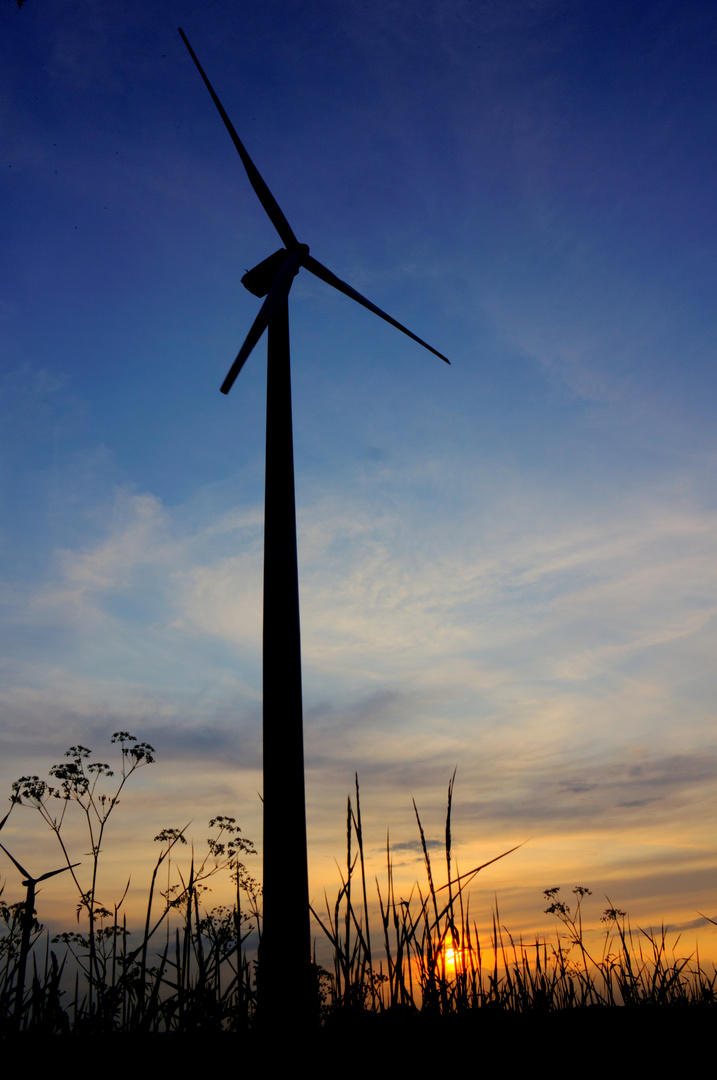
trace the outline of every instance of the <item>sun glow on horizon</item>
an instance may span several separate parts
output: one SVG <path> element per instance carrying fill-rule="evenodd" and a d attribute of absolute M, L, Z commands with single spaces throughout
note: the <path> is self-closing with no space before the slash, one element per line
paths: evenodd
<path fill-rule="evenodd" d="M 476 967 L 476 959 L 475 950 L 470 943 L 462 943 L 456 936 L 451 943 L 445 942 L 436 959 L 437 965 L 447 977 L 462 975 Z"/>

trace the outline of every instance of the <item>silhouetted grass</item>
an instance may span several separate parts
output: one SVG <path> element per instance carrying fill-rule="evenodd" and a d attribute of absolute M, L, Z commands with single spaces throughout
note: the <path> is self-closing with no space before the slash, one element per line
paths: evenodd
<path fill-rule="evenodd" d="M 239 858 L 254 851 L 231 817 L 214 817 L 204 856 L 187 851 L 184 863 L 179 859 L 188 828 L 163 830 L 154 840 L 161 846 L 150 878 L 142 928 L 130 933 L 123 910 L 127 892 L 109 908 L 98 900 L 98 868 L 105 829 L 120 792 L 135 770 L 153 762 L 153 749 L 123 731 L 112 737 L 122 752 L 117 778 L 106 764 L 92 762 L 86 747 L 71 747 L 66 761 L 49 771 L 58 786 L 24 776 L 13 785 L 12 806 L 34 809 L 56 837 L 61 855 L 77 889 L 79 929 L 48 938 L 37 919 L 29 876 L 27 899 L 9 903 L 0 888 L 0 1030 L 2 1034 L 147 1036 L 161 1033 L 250 1032 L 256 1004 L 256 945 L 261 935 L 261 890 Z M 397 894 L 390 848 L 387 841 L 385 877 L 375 880 L 378 918 L 371 922 L 359 789 L 346 806 L 346 863 L 335 899 L 313 915 L 332 947 L 333 972 L 317 968 L 317 1014 L 328 1031 L 350 1024 L 426 1025 L 460 1022 L 505 1023 L 507 1017 L 544 1017 L 559 1013 L 584 1014 L 586 1008 L 623 1006 L 629 1010 L 673 1006 L 715 1006 L 717 973 L 704 970 L 697 956 L 680 956 L 668 946 L 667 933 L 633 929 L 626 914 L 613 906 L 604 911 L 602 943 L 597 954 L 589 948 L 583 928 L 583 904 L 590 890 L 576 886 L 570 908 L 557 889 L 546 890 L 547 912 L 558 920 L 557 935 L 526 942 L 514 938 L 503 925 L 496 905 L 488 933 L 481 933 L 470 911 L 469 887 L 481 870 L 512 852 L 507 851 L 461 875 L 455 870 L 451 835 L 453 778 L 448 789 L 443 871 L 432 862 L 418 810 L 414 806 L 424 862 L 425 882 L 416 883 L 407 899 Z M 72 861 L 65 837 L 66 816 L 74 804 L 85 821 L 91 852 L 86 878 Z M 203 903 L 207 879 L 229 874 L 234 884 L 233 904 L 206 910 Z M 287 972 L 287 1011 L 291 1010 L 290 976 Z M 24 875 L 17 853 L 7 853 Z"/>
<path fill-rule="evenodd" d="M 322 914 L 313 913 L 332 945 L 334 959 L 330 1011 L 359 1007 L 376 1011 L 404 1008 L 443 1016 L 481 1010 L 498 1010 L 519 1014 L 601 1006 L 648 1006 L 716 1004 L 717 971 L 705 971 L 696 955 L 680 956 L 668 944 L 666 931 L 633 930 L 626 913 L 612 906 L 604 910 L 601 920 L 604 929 L 600 954 L 594 956 L 585 940 L 581 908 L 590 890 L 579 886 L 574 889 L 573 911 L 558 889 L 545 890 L 546 913 L 557 917 L 560 927 L 554 939 L 538 938 L 529 943 L 514 938 L 502 923 L 496 904 L 488 940 L 471 917 L 468 888 L 481 870 L 511 853 L 515 847 L 463 875 L 455 873 L 451 849 L 451 818 L 453 779 L 449 785 L 445 837 L 446 884 L 437 886 L 421 820 L 414 805 L 425 865 L 426 885 L 416 884 L 407 900 L 396 896 L 390 849 L 387 845 L 385 882 L 375 881 L 383 939 L 380 955 L 372 948 L 369 936 L 359 790 L 356 782 L 355 809 L 349 799 L 347 822 L 347 864 L 336 899 Z M 358 890 L 363 902 L 357 911 L 353 898 Z"/>

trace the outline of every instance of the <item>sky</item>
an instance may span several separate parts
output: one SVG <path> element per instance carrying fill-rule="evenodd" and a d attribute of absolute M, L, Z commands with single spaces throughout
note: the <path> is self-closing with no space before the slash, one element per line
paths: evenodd
<path fill-rule="evenodd" d="M 717 955 L 717 929 L 698 914 L 717 915 L 715 665 L 717 595 L 715 143 L 717 11 L 712 3 L 621 0 L 264 0 L 185 2 L 3 0 L 0 7 L 1 229 L 0 349 L 0 783 L 46 770 L 77 742 L 111 761 L 110 734 L 125 729 L 155 746 L 158 760 L 128 787 L 110 834 L 115 860 L 151 867 L 153 833 L 190 820 L 199 840 L 215 814 L 232 815 L 261 847 L 261 597 L 266 354 L 260 343 L 227 398 L 218 389 L 260 305 L 240 284 L 241 275 L 280 246 L 176 28 L 182 26 L 246 146 L 300 240 L 330 269 L 451 359 L 451 367 L 304 271 L 290 294 L 311 898 L 338 889 L 347 800 L 358 772 L 369 861 L 379 872 L 389 831 L 397 875 L 407 884 L 423 875 L 412 798 L 439 858 L 448 783 L 455 768 L 454 849 L 462 871 L 520 843 L 524 846 L 479 876 L 472 906 L 485 926 L 496 894 L 510 929 L 550 931 L 542 890 L 590 886 L 588 914 L 596 923 L 607 898 L 641 925 L 669 924 Z M 17 810 L 5 830 L 20 861 L 46 858 L 38 822 Z"/>

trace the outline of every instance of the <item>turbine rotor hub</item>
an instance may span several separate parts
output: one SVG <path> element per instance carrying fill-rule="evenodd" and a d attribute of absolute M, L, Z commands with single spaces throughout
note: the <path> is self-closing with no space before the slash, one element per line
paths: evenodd
<path fill-rule="evenodd" d="M 248 291 L 257 297 L 262 298 L 267 295 L 275 278 L 282 268 L 290 254 L 297 254 L 301 262 L 309 253 L 309 247 L 305 244 L 299 244 L 291 251 L 284 248 L 278 250 L 251 269 L 241 278 L 241 282 Z"/>

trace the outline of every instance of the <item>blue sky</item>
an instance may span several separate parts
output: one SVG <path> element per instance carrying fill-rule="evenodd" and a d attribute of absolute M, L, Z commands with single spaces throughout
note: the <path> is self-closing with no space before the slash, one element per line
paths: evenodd
<path fill-rule="evenodd" d="M 715 481 L 715 142 L 717 14 L 710 3 L 413 1 L 162 3 L 27 0 L 0 8 L 2 330 L 0 499 L 2 782 L 45 769 L 76 741 L 105 754 L 110 733 L 123 728 L 156 745 L 159 760 L 126 803 L 126 840 L 187 819 L 234 813 L 252 837 L 260 839 L 261 589 L 265 348 L 257 348 L 227 399 L 218 390 L 259 306 L 240 284 L 242 273 L 280 246 L 176 29 L 182 25 L 234 123 L 299 238 L 333 271 L 452 359 L 451 368 L 303 271 L 292 288 L 291 317 L 312 894 L 335 881 L 346 795 L 358 770 L 376 859 L 390 827 L 408 879 L 418 872 L 411 796 L 423 808 L 429 834 L 439 840 L 446 786 L 456 764 L 455 839 L 463 868 L 531 836 L 531 842 L 485 877 L 486 909 L 495 888 L 519 925 L 539 924 L 542 888 L 586 884 L 641 919 L 691 925 L 698 909 L 714 914 L 717 741 L 714 718 L 717 507 Z"/>

